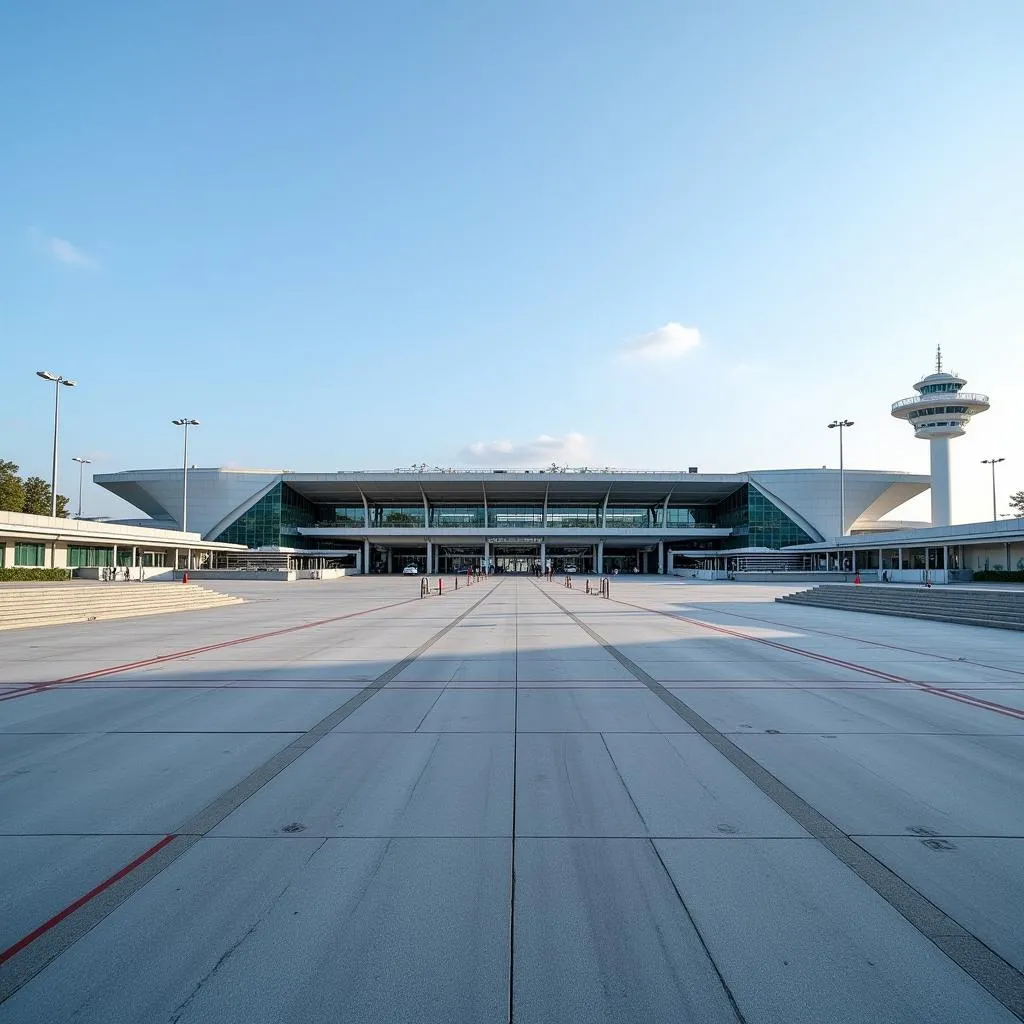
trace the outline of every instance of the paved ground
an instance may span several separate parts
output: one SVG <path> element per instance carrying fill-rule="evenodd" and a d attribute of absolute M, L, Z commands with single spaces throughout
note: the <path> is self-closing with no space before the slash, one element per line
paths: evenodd
<path fill-rule="evenodd" d="M 948 1022 L 1012 1022 L 1024 1009 L 1024 642 L 1000 631 L 771 604 L 780 587 L 614 580 L 611 602 L 556 585 L 510 577 L 418 601 L 418 579 L 234 585 L 250 602 L 212 611 L 0 633 L 0 1004 L 1 1022 L 504 1022 Z"/>

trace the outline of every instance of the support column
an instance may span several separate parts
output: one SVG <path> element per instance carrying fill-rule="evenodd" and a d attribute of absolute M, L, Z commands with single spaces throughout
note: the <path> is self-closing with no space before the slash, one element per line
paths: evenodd
<path fill-rule="evenodd" d="M 389 546 L 387 556 L 387 573 L 390 574 L 393 572 L 393 548 Z"/>
<path fill-rule="evenodd" d="M 542 573 L 546 573 L 546 542 L 542 539 L 540 547 L 540 564 Z"/>
<path fill-rule="evenodd" d="M 658 541 L 658 561 L 657 574 L 665 574 L 664 555 L 664 541 Z"/>
<path fill-rule="evenodd" d="M 115 570 L 118 564 L 118 548 L 115 542 L 112 548 L 112 564 Z"/>
<path fill-rule="evenodd" d="M 433 545 L 431 541 L 427 539 L 426 546 L 426 573 L 429 575 L 433 574 Z"/>
<path fill-rule="evenodd" d="M 364 539 L 363 546 L 363 559 L 362 574 L 369 574 L 370 570 L 370 544 L 368 539 Z"/>
<path fill-rule="evenodd" d="M 603 563 L 604 549 L 604 540 L 598 541 L 597 549 L 596 570 L 599 575 L 603 575 L 604 571 Z"/>
<path fill-rule="evenodd" d="M 951 522 L 951 497 L 949 447 L 949 438 L 934 438 L 929 440 L 930 450 L 931 488 L 931 526 L 949 526 Z"/>
<path fill-rule="evenodd" d="M 491 547 L 489 539 L 484 541 L 484 562 L 482 568 L 485 573 L 489 572 L 491 556 Z"/>

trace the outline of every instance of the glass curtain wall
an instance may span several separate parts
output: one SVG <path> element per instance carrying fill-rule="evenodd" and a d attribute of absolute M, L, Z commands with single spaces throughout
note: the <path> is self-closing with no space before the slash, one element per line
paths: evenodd
<path fill-rule="evenodd" d="M 561 505 L 548 507 L 546 525 L 550 528 L 598 528 L 601 524 L 601 506 L 596 505 Z"/>
<path fill-rule="evenodd" d="M 472 528 L 484 528 L 487 524 L 483 505 L 433 504 L 430 507 L 430 526 L 447 529 Z"/>
<path fill-rule="evenodd" d="M 488 528 L 499 529 L 540 529 L 543 525 L 543 505 L 517 505 L 493 504 L 488 507 L 487 520 Z"/>
<path fill-rule="evenodd" d="M 370 528 L 425 528 L 425 517 L 423 505 L 412 505 L 370 504 Z"/>

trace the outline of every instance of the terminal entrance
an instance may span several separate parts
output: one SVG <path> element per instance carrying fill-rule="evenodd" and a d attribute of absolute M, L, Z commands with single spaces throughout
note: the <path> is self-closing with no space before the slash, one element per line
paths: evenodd
<path fill-rule="evenodd" d="M 492 558 L 495 573 L 516 574 L 534 574 L 540 567 L 540 544 L 532 545 L 501 545 L 492 547 Z"/>
<path fill-rule="evenodd" d="M 556 546 L 548 545 L 546 552 L 546 558 L 555 574 L 567 573 L 590 574 L 595 572 L 596 560 L 595 547 L 591 545 L 563 546 Z"/>
<path fill-rule="evenodd" d="M 482 548 L 470 547 L 448 546 L 440 545 L 437 550 L 437 571 L 442 574 L 450 574 L 465 573 L 469 571 L 480 572 L 483 568 L 484 554 Z"/>

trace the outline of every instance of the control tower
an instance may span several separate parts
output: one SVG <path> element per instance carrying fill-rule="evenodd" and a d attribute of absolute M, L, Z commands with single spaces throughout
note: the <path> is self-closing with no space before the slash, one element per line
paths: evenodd
<path fill-rule="evenodd" d="M 990 406 L 988 396 L 963 391 L 966 381 L 954 373 L 943 371 L 941 347 L 937 349 L 936 370 L 914 385 L 917 395 L 897 402 L 892 406 L 891 416 L 908 421 L 915 429 L 915 437 L 929 441 L 931 470 L 931 521 L 933 526 L 946 526 L 951 524 L 951 495 L 949 449 L 949 440 L 963 435 L 971 416 L 988 410 Z"/>

